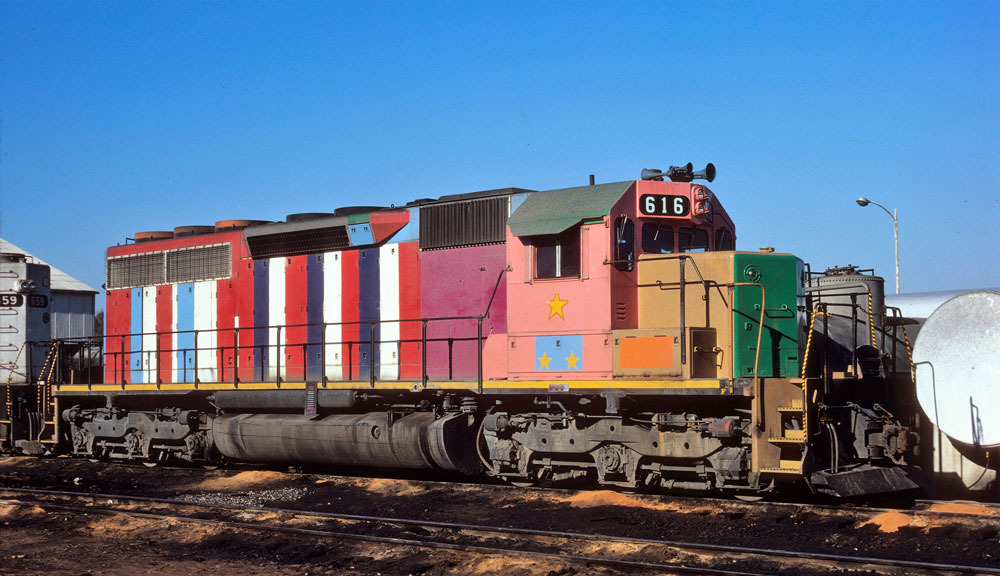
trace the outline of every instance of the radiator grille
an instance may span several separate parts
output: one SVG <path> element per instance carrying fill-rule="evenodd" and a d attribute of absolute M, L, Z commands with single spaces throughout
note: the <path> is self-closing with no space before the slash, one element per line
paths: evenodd
<path fill-rule="evenodd" d="M 248 235 L 247 240 L 250 253 L 254 259 L 267 258 L 279 256 L 289 256 L 340 250 L 350 247 L 349 237 L 345 226 L 331 226 L 333 227 L 314 228 L 274 234 L 252 236 Z"/>
<path fill-rule="evenodd" d="M 167 283 L 178 283 L 227 278 L 231 276 L 231 246 L 226 244 L 171 251 L 166 253 L 166 273 Z"/>
<path fill-rule="evenodd" d="M 505 227 L 509 212 L 509 196 L 499 196 L 490 198 L 470 200 L 444 204 L 424 206 L 420 208 L 420 249 L 427 250 L 449 248 L 474 245 L 501 243 L 505 242 Z"/>
<path fill-rule="evenodd" d="M 230 278 L 232 265 L 231 244 L 225 243 L 216 245 L 146 253 L 108 258 L 107 262 L 106 279 L 106 289 L 117 289 Z"/>

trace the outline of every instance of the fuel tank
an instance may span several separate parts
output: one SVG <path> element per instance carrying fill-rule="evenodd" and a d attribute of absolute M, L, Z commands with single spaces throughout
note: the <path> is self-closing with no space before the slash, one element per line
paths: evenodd
<path fill-rule="evenodd" d="M 317 419 L 311 416 L 279 414 L 240 414 L 215 417 L 211 428 L 214 444 L 222 455 L 233 460 L 267 463 L 300 463 L 391 468 L 453 470 L 471 474 L 477 471 L 479 464 L 475 451 L 474 417 L 469 414 L 453 414 L 438 418 L 431 412 L 417 412 L 400 416 L 383 411 L 363 414 L 338 414 Z"/>

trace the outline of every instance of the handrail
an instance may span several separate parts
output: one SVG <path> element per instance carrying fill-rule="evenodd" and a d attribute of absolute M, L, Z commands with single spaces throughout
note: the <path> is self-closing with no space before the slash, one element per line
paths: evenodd
<path fill-rule="evenodd" d="M 169 370 L 194 373 L 189 378 L 196 388 L 205 378 L 206 369 L 214 381 L 231 381 L 237 386 L 250 369 L 255 373 L 245 381 L 275 381 L 280 386 L 290 369 L 302 370 L 302 377 L 308 379 L 315 368 L 320 371 L 318 380 L 327 381 L 327 346 L 347 345 L 347 356 L 340 365 L 347 368 L 347 380 L 353 381 L 352 369 L 359 366 L 351 357 L 358 346 L 371 348 L 361 365 L 369 370 L 367 378 L 372 387 L 379 378 L 376 369 L 376 347 L 385 344 L 420 344 L 421 379 L 425 387 L 428 379 L 427 345 L 433 343 L 449 343 L 448 365 L 450 379 L 455 358 L 451 355 L 452 343 L 477 341 L 477 385 L 482 390 L 483 354 L 483 315 L 453 316 L 304 323 L 285 325 L 248 326 L 130 333 L 63 339 L 67 343 L 79 344 L 83 348 L 95 345 L 99 347 L 106 380 L 110 379 L 124 387 L 129 383 L 129 373 L 143 373 L 148 384 L 164 384 L 159 371 L 160 360 L 166 355 L 183 353 L 194 366 L 177 364 Z M 434 322 L 470 322 L 476 320 L 475 332 L 468 326 L 466 335 L 428 337 L 427 326 Z M 388 324 L 411 324 L 417 322 L 421 325 L 421 337 L 399 335 L 392 339 L 376 338 L 376 326 Z M 328 328 L 369 325 L 369 333 L 339 338 L 335 343 L 327 339 Z M 259 330 L 276 331 L 275 343 L 241 343 L 241 333 L 253 333 Z M 194 335 L 192 346 L 172 346 L 165 344 L 178 335 Z M 301 364 L 287 365 L 284 358 L 285 349 L 302 351 Z M 293 329 L 303 331 L 302 341 L 285 343 L 285 335 Z M 240 363 L 241 354 L 259 351 L 250 363 Z M 143 350 L 141 341 L 147 337 L 154 337 L 155 347 Z M 310 363 L 310 348 L 317 349 L 320 364 Z M 267 350 L 277 351 L 269 367 L 263 360 L 270 355 Z M 137 349 L 130 350 L 128 342 L 134 339 L 140 340 Z M 204 368 L 205 355 L 213 359 L 211 368 Z M 92 352 L 82 352 L 88 362 L 94 357 Z M 136 353 L 140 356 L 138 368 L 132 366 Z M 111 343 L 117 343 L 117 350 L 107 350 Z M 414 363 L 403 364 L 400 357 L 399 370 Z M 204 340 L 214 341 L 211 346 L 202 346 Z M 499 288 L 502 272 L 494 289 Z"/>
<path fill-rule="evenodd" d="M 509 270 L 509 266 L 502 269 L 499 274 L 485 311 L 482 317 L 487 317 L 491 309 L 492 303 L 497 292 L 502 278 L 504 274 Z"/>

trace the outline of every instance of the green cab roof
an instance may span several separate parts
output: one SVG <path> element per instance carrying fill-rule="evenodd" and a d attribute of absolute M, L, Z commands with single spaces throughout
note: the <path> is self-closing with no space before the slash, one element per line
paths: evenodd
<path fill-rule="evenodd" d="M 599 218 L 609 214 L 611 209 L 633 183 L 633 181 L 620 182 L 536 192 L 531 193 L 521 205 L 508 219 L 508 225 L 515 237 L 558 234 L 585 220 Z"/>

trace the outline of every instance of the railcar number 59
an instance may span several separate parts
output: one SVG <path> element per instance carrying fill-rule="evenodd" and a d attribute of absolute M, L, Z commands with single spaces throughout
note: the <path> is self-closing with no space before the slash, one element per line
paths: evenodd
<path fill-rule="evenodd" d="M 20 307 L 23 303 L 23 296 L 19 294 L 0 294 L 0 306 L 7 307 Z"/>

